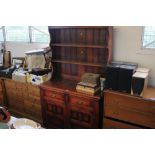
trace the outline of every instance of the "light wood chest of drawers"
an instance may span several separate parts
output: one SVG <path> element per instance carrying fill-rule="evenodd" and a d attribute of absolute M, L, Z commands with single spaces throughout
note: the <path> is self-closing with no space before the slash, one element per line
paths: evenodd
<path fill-rule="evenodd" d="M 155 128 L 155 101 L 144 97 L 136 97 L 131 95 L 107 90 L 107 91 L 104 92 L 104 111 L 103 128 Z M 153 89 L 151 90 L 155 92 L 155 90 Z"/>
<path fill-rule="evenodd" d="M 4 105 L 4 97 L 3 86 L 2 79 L 0 77 L 0 106 Z"/>
<path fill-rule="evenodd" d="M 41 104 L 40 95 L 40 91 L 39 87 L 31 84 L 18 82 L 14 81 L 10 79 L 4 79 L 4 83 L 6 96 L 6 105 L 11 113 L 13 113 L 21 117 L 26 117 L 34 120 L 42 124 L 42 119 Z"/>

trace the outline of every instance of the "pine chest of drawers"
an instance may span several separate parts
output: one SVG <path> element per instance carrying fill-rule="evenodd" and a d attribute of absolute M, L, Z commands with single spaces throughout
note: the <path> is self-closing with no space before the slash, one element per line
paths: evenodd
<path fill-rule="evenodd" d="M 11 113 L 13 113 L 21 117 L 26 117 L 34 120 L 40 123 L 42 123 L 42 119 L 41 104 L 40 95 L 40 91 L 39 87 L 31 84 L 18 82 L 14 81 L 10 79 L 4 79 L 5 90 L 6 94 L 6 105 Z"/>
<path fill-rule="evenodd" d="M 131 95 L 121 93 L 107 90 L 107 91 L 104 92 L 104 111 L 103 128 L 155 128 L 155 101 L 150 99 L 140 97 L 136 97 Z M 151 90 L 155 92 L 154 88 L 153 90 L 152 88 Z"/>
<path fill-rule="evenodd" d="M 3 81 L 0 77 L 0 106 L 4 105 L 4 88 Z"/>

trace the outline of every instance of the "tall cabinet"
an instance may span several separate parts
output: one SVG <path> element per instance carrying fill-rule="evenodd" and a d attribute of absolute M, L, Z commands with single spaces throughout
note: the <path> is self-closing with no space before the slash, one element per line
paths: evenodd
<path fill-rule="evenodd" d="M 41 90 L 42 105 L 43 109 L 43 119 L 44 125 L 50 128 L 99 128 L 99 120 L 100 94 L 96 95 L 97 96 L 85 95 L 86 94 L 76 92 L 76 84 L 81 80 L 81 76 L 86 72 L 97 73 L 104 77 L 107 63 L 110 61 L 112 52 L 112 27 L 104 26 L 69 26 L 59 26 L 55 27 L 50 25 L 49 30 L 51 40 L 50 44 L 53 54 L 52 58 L 52 62 L 54 70 L 53 75 L 51 81 L 47 82 L 40 86 Z"/>

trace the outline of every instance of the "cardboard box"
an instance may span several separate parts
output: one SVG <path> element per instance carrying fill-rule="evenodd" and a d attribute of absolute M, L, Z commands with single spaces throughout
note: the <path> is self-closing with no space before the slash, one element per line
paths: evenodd
<path fill-rule="evenodd" d="M 19 74 L 13 73 L 12 76 L 12 80 L 19 82 L 27 83 L 25 82 L 27 82 L 27 78 L 26 74 Z"/>
<path fill-rule="evenodd" d="M 27 82 L 38 85 L 50 80 L 52 75 L 52 72 L 48 72 L 50 73 L 41 76 L 28 73 L 27 74 Z"/>

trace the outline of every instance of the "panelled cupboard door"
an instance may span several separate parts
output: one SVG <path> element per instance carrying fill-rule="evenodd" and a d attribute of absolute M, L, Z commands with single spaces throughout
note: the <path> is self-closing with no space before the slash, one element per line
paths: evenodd
<path fill-rule="evenodd" d="M 53 89 L 47 90 L 41 89 L 42 102 L 42 106 L 43 120 L 45 127 L 50 128 L 71 128 L 76 129 L 80 128 L 83 129 L 87 128 L 89 129 L 98 128 L 99 121 L 98 120 L 99 118 L 98 113 L 99 103 L 98 99 L 94 99 L 93 97 L 80 96 L 76 94 L 71 94 L 67 92 L 55 90 Z"/>
<path fill-rule="evenodd" d="M 78 106 L 70 105 L 69 108 L 69 120 L 68 122 L 69 128 L 76 128 L 74 129 L 83 128 L 81 129 L 86 128 L 95 128 L 94 123 L 95 119 L 94 117 L 94 113 L 93 109 L 86 107 L 82 107 L 82 108 Z"/>
<path fill-rule="evenodd" d="M 70 96 L 69 98 L 69 102 L 67 107 L 68 115 L 68 127 L 71 128 L 77 128 L 75 129 L 81 128 L 83 129 L 87 128 L 89 129 L 98 128 L 98 118 L 96 113 L 96 109 L 98 105 L 94 100 L 89 100 L 91 99 L 75 96 Z"/>
<path fill-rule="evenodd" d="M 64 102 L 62 101 L 61 101 L 54 99 L 50 100 L 51 99 L 47 100 L 44 100 L 43 102 L 45 110 L 44 113 L 45 113 L 44 116 L 44 122 L 45 126 L 47 126 L 49 128 L 66 128 L 66 107 Z"/>

